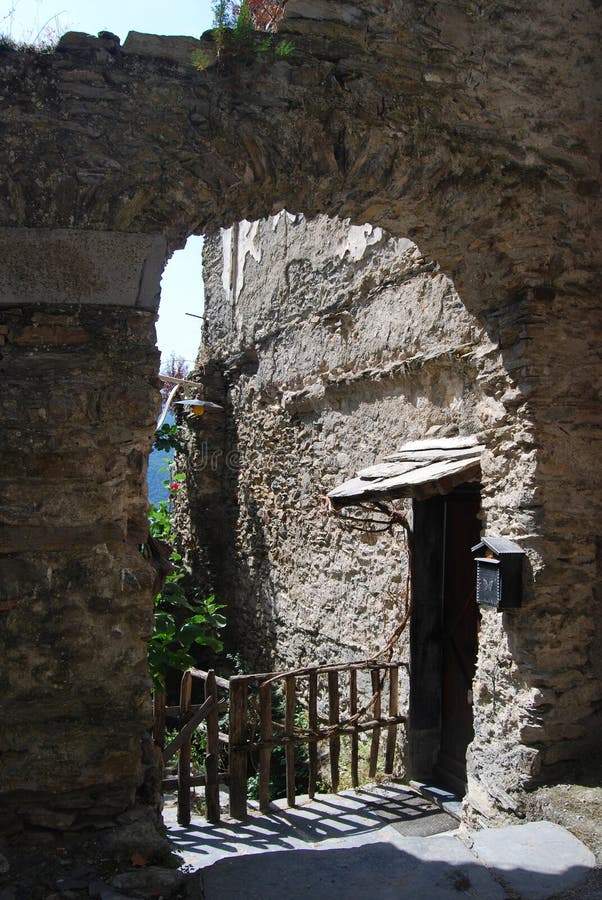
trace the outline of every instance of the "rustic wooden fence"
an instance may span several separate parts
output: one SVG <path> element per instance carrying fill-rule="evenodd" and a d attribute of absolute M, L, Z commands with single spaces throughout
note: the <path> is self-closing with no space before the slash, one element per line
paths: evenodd
<path fill-rule="evenodd" d="M 219 784 L 228 782 L 228 772 L 219 770 L 220 744 L 227 745 L 229 737 L 219 731 L 219 715 L 228 709 L 228 700 L 219 698 L 217 690 L 228 691 L 228 681 L 215 675 L 213 669 L 207 672 L 192 668 L 183 673 L 180 689 L 180 702 L 178 706 L 165 706 L 165 693 L 156 693 L 154 697 L 154 740 L 161 749 L 164 765 L 179 752 L 177 778 L 167 778 L 163 780 L 163 790 L 169 790 L 177 786 L 178 824 L 189 825 L 191 816 L 191 787 L 205 786 L 206 819 L 213 824 L 220 822 Z M 193 734 L 199 726 L 204 726 L 206 738 L 205 775 L 191 775 L 191 743 Z M 193 678 L 204 682 L 205 698 L 202 704 L 191 704 Z M 175 737 L 164 747 L 166 719 L 176 719 L 179 724 L 179 730 Z"/>
<path fill-rule="evenodd" d="M 193 669 L 183 675 L 179 707 L 166 707 L 160 696 L 155 703 L 155 739 L 161 747 L 166 716 L 179 716 L 181 730 L 162 753 L 165 762 L 179 750 L 178 779 L 178 822 L 190 824 L 190 787 L 205 785 L 207 817 L 210 822 L 219 822 L 218 790 L 220 781 L 229 785 L 230 816 L 245 820 L 247 813 L 247 788 L 250 754 L 258 757 L 258 791 L 260 811 L 267 811 L 270 803 L 270 776 L 273 749 L 284 746 L 287 804 L 295 806 L 295 745 L 308 744 L 308 795 L 313 798 L 317 788 L 319 772 L 318 742 L 327 742 L 329 749 L 331 785 L 334 793 L 339 789 L 341 736 L 349 736 L 351 784 L 355 787 L 359 785 L 359 734 L 371 732 L 368 771 L 370 779 L 377 775 L 382 731 L 385 735 L 384 774 L 393 773 L 397 728 L 407 720 L 399 712 L 399 670 L 406 663 L 383 663 L 372 661 L 303 668 L 286 672 L 234 676 L 227 681 L 210 672 Z M 207 752 L 204 776 L 190 776 L 190 742 L 193 732 L 202 722 L 207 733 Z M 190 704 L 192 679 L 196 677 L 205 681 L 205 702 L 199 705 Z M 273 693 L 280 685 L 283 692 L 284 722 L 273 721 Z M 219 733 L 219 715 L 228 708 L 228 735 Z M 219 771 L 220 743 L 227 749 L 228 770 Z M 307 725 L 299 725 L 296 719 L 301 705 Z M 218 687 L 228 692 L 228 700 L 218 700 Z M 165 779 L 164 787 L 175 786 L 174 780 Z M 358 678 L 367 683 L 358 691 Z M 359 694 L 369 698 L 360 705 Z"/>

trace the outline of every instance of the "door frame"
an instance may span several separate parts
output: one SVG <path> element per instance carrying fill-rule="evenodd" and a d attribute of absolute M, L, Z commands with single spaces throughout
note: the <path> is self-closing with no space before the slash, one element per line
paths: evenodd
<path fill-rule="evenodd" d="M 462 495 L 480 496 L 480 484 L 468 483 L 458 487 L 448 495 L 436 496 L 423 501 L 413 500 L 412 507 L 412 610 L 410 624 L 410 689 L 408 743 L 408 759 L 409 775 L 413 780 L 436 782 L 434 775 L 441 743 L 443 651 L 443 619 L 445 552 L 445 504 L 450 497 Z"/>

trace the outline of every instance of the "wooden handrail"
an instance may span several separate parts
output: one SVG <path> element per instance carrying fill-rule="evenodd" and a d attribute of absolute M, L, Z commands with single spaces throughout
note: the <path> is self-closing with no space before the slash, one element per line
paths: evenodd
<path fill-rule="evenodd" d="M 232 817 L 242 820 L 246 819 L 247 811 L 247 782 L 248 748 L 245 742 L 247 737 L 248 697 L 248 684 L 246 680 L 231 679 L 230 690 L 229 725 L 230 742 L 229 746 L 230 796 L 230 813 Z"/>
<path fill-rule="evenodd" d="M 229 690 L 230 684 L 229 680 L 228 680 L 216 675 L 212 672 L 201 670 L 193 667 L 188 670 L 192 677 L 206 681 L 210 674 L 213 674 L 214 679 L 217 686 Z"/>
<path fill-rule="evenodd" d="M 356 662 L 327 665 L 317 665 L 288 670 L 281 672 L 242 674 L 232 676 L 226 684 L 232 684 L 232 682 L 247 682 L 251 688 L 267 680 L 279 681 L 291 676 L 300 677 L 306 677 L 316 670 L 319 674 L 331 672 L 342 672 L 356 670 L 388 670 L 398 668 L 409 668 L 409 664 L 402 661 L 391 662 Z"/>
<path fill-rule="evenodd" d="M 268 812 L 270 801 L 269 791 L 271 758 L 271 747 L 267 742 L 271 739 L 272 731 L 272 694 L 270 683 L 261 685 L 259 692 L 260 737 L 262 745 L 259 751 L 259 783 L 258 790 L 260 811 Z"/>
<path fill-rule="evenodd" d="M 331 777 L 331 783 L 334 794 L 338 792 L 340 774 L 339 767 L 340 745 L 340 733 L 338 730 L 340 722 L 339 682 L 338 678 L 340 669 L 330 669 L 328 672 L 328 687 L 329 709 L 330 713 L 329 722 L 329 742 Z"/>
<path fill-rule="evenodd" d="M 408 720 L 406 716 L 384 716 L 377 720 L 372 720 L 356 724 L 341 722 L 334 733 L 331 729 L 290 737 L 286 735 L 258 741 L 245 741 L 240 743 L 235 747 L 231 744 L 231 748 L 239 752 L 245 748 L 249 750 L 259 750 L 267 746 L 272 747 L 289 744 L 317 743 L 337 735 L 352 735 L 356 732 L 361 733 L 372 731 L 377 728 L 393 726 L 403 724 Z"/>
<path fill-rule="evenodd" d="M 350 683 L 349 687 L 350 693 L 350 712 L 351 716 L 354 720 L 354 725 L 351 737 L 351 771 L 352 787 L 356 789 L 359 785 L 359 755 L 358 724 L 355 718 L 358 712 L 357 672 L 357 670 L 350 670 Z"/>

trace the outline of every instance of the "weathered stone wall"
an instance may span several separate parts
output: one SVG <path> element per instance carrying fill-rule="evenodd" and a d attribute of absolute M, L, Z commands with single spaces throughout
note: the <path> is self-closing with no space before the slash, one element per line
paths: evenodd
<path fill-rule="evenodd" d="M 472 0 L 427 6 L 420 0 L 356 0 L 352 3 L 288 0 L 280 31 L 295 43 L 290 60 L 213 66 L 199 74 L 189 62 L 196 41 L 131 34 L 122 48 L 117 38 L 104 32 L 99 38 L 67 34 L 53 55 L 0 51 L 0 96 L 6 109 L 0 159 L 0 224 L 167 234 L 173 247 L 189 236 L 246 218 L 256 219 L 285 207 L 312 215 L 323 212 L 387 228 L 393 234 L 411 237 L 450 274 L 469 308 L 501 305 L 516 291 L 561 283 L 566 288 L 591 281 L 595 259 L 599 142 L 597 110 L 600 96 L 598 38 L 600 13 L 589 0 L 546 0 L 529 8 L 499 0 L 485 9 Z"/>
<path fill-rule="evenodd" d="M 147 540 L 146 466 L 157 405 L 157 353 L 153 348 L 154 314 L 142 310 L 59 304 L 52 308 L 33 304 L 6 307 L 0 311 L 0 370 L 2 374 L 3 437 L 0 600 L 0 651 L 3 661 L 2 720 L 0 755 L 2 762 L 2 827 L 10 829 L 26 824 L 57 828 L 105 823 L 132 806 L 138 791 L 146 803 L 144 766 L 157 763 L 148 745 L 149 693 L 145 640 L 152 629 L 151 609 L 152 577 L 139 546 Z"/>
<path fill-rule="evenodd" d="M 539 343 L 526 337 L 545 333 L 527 319 L 521 302 L 479 321 L 467 311 L 449 279 L 409 241 L 391 238 L 372 226 L 350 227 L 322 217 L 312 221 L 284 213 L 265 222 L 243 222 L 205 244 L 206 324 L 199 373 L 207 398 L 225 403 L 225 419 L 218 413 L 196 425 L 189 479 L 191 513 L 196 539 L 208 554 L 201 559 L 229 611 L 231 644 L 255 667 L 365 658 L 383 647 L 401 612 L 393 596 L 405 583 L 406 557 L 400 532 L 369 537 L 342 529 L 324 504 L 325 493 L 335 484 L 396 449 L 402 442 L 427 436 L 477 433 L 487 448 L 482 465 L 482 533 L 506 534 L 526 549 L 528 562 L 524 608 L 512 614 L 482 610 L 474 709 L 475 737 L 469 756 L 469 801 L 474 814 L 488 816 L 524 810 L 520 791 L 586 754 L 599 732 L 594 720 L 599 694 L 594 637 L 599 614 L 570 560 L 573 556 L 591 589 L 592 539 L 581 498 L 594 465 L 597 441 L 580 423 L 593 412 L 587 317 L 596 313 L 587 302 L 579 310 L 581 325 L 573 327 L 575 311 L 547 296 L 540 298 L 541 316 L 553 314 L 562 339 Z M 542 404 L 532 400 L 540 392 L 575 397 L 575 422 L 568 402 L 554 404 L 557 432 L 542 422 Z M 565 452 L 566 439 L 573 444 L 573 461 L 560 480 L 549 462 Z M 562 559 L 556 563 L 558 514 L 564 527 Z M 568 379 L 568 356 L 573 352 L 582 369 Z M 586 325 L 578 354 L 572 339 Z M 198 566 L 194 545 L 189 551 L 192 567 Z M 529 377 L 537 357 L 539 378 Z M 575 490 L 566 483 L 571 469 Z M 407 659 L 407 642 L 399 651 Z"/>
<path fill-rule="evenodd" d="M 132 35 L 121 48 L 115 36 L 68 35 L 51 55 L 1 50 L 0 226 L 11 228 L 31 265 L 14 265 L 5 292 L 7 306 L 32 302 L 41 317 L 56 315 L 65 286 L 74 284 L 68 308 L 78 309 L 79 296 L 103 307 L 96 330 L 106 338 L 93 360 L 102 387 L 112 353 L 114 302 L 130 320 L 150 317 L 165 240 L 172 249 L 188 236 L 287 208 L 309 214 L 328 213 L 386 228 L 397 237 L 408 235 L 453 278 L 465 305 L 501 352 L 512 386 L 502 377 L 487 402 L 500 440 L 519 446 L 526 466 L 520 503 L 513 506 L 515 476 L 504 443 L 486 456 L 486 514 L 529 544 L 535 586 L 522 619 L 489 618 L 481 643 L 492 648 L 481 668 L 482 714 L 476 722 L 481 746 L 487 745 L 490 707 L 503 722 L 503 746 L 497 741 L 474 764 L 485 808 L 499 786 L 522 781 L 533 760 L 550 770 L 578 754 L 582 734 L 594 734 L 584 712 L 601 700 L 590 666 L 600 608 L 594 605 L 593 546 L 599 518 L 596 450 L 592 447 L 598 314 L 599 156 L 599 8 L 589 0 L 544 0 L 536 5 L 465 2 L 288 0 L 282 30 L 296 45 L 291 59 L 266 64 L 265 60 L 214 66 L 201 75 L 188 63 L 195 41 Z M 72 697 L 52 708 L 56 742 L 45 751 L 57 771 L 68 757 L 73 771 L 129 797 L 140 768 L 140 718 L 119 718 L 123 764 L 109 774 L 84 741 L 75 752 L 69 727 L 59 739 L 59 724 L 65 715 L 78 735 L 89 719 Z M 8 406 L 3 416 L 18 445 L 22 488 L 32 517 L 45 498 L 45 481 L 35 481 L 35 457 L 18 436 L 23 407 Z M 124 494 L 124 479 L 103 483 L 102 506 L 141 523 L 145 502 L 138 474 Z M 72 245 L 49 267 L 30 247 L 46 231 L 73 232 L 83 264 L 73 265 Z M 140 678 L 128 668 L 115 681 L 101 680 L 108 704 L 139 708 Z M 29 642 L 16 643 L 12 662 L 11 719 L 19 723 L 19 683 L 29 683 Z M 97 576 L 119 596 L 121 581 L 100 566 L 68 582 L 84 602 L 97 595 Z M 32 783 L 50 784 L 49 762 L 31 757 L 31 769 L 9 770 L 12 799 Z M 74 350 L 49 344 L 35 360 L 43 380 L 55 365 L 68 367 Z M 64 568 L 79 566 L 81 551 L 60 521 L 54 535 Z M 8 560 L 18 553 L 45 559 L 43 547 L 31 551 L 31 532 L 9 528 Z M 147 447 L 156 400 L 150 391 L 145 412 L 129 431 Z M 137 248 L 131 259 L 116 248 L 113 277 L 106 233 Z M 151 603 L 141 575 L 128 608 L 148 611 Z M 30 696 L 30 721 L 48 721 L 45 696 Z M 120 403 L 137 391 L 143 369 L 129 372 Z M 112 632 L 100 628 L 98 656 L 112 654 Z M 82 446 L 102 436 L 93 419 L 82 430 Z M 91 546 L 101 557 L 112 538 L 89 533 Z M 47 590 L 44 566 L 23 596 Z M 113 421 L 101 433 L 119 445 L 125 431 Z M 55 431 L 50 419 L 36 423 L 36 442 Z M 518 710 L 526 710 L 528 752 L 516 737 L 523 723 Z M 56 493 L 71 498 L 69 474 L 62 471 Z M 97 262 L 95 241 L 77 240 L 80 232 L 100 233 Z M 67 785 L 58 783 L 53 803 L 60 810 Z M 133 639 L 140 655 L 145 626 L 141 623 Z M 509 808 L 508 793 L 498 791 L 496 804 Z M 59 642 L 53 643 L 51 657 L 60 669 Z M 512 430 L 513 417 L 524 414 L 525 425 Z M 116 279 L 128 282 L 125 290 L 112 293 Z M 151 331 L 146 332 L 146 352 L 153 353 Z M 92 804 L 93 788 L 77 803 Z M 69 434 L 66 421 L 53 439 Z M 567 676 L 567 653 L 575 666 Z"/>
<path fill-rule="evenodd" d="M 221 369 L 227 387 L 223 485 L 208 519 L 206 494 L 196 497 L 197 482 L 193 482 L 191 502 L 203 504 L 195 527 L 207 530 L 202 544 L 212 546 L 211 532 L 230 533 L 211 560 L 216 584 L 231 609 L 232 644 L 255 666 L 310 663 L 364 657 L 382 648 L 401 614 L 394 594 L 403 592 L 407 568 L 403 529 L 377 537 L 348 531 L 332 518 L 325 496 L 330 488 L 413 437 L 481 431 L 488 410 L 484 372 L 486 358 L 498 378 L 502 368 L 478 323 L 466 312 L 449 280 L 407 240 L 394 240 L 371 226 L 349 228 L 324 217 L 311 221 L 284 213 L 265 222 L 243 223 L 205 243 L 206 324 L 201 362 Z M 196 430 L 195 466 L 199 459 L 198 443 L 210 445 L 215 414 Z"/>

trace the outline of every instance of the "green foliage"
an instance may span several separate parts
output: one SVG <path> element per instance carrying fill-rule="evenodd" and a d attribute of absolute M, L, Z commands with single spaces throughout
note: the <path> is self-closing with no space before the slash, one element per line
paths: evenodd
<path fill-rule="evenodd" d="M 165 690 L 165 678 L 168 668 L 184 671 L 196 663 L 191 651 L 194 645 L 208 646 L 217 653 L 223 649 L 223 643 L 211 633 L 223 628 L 227 622 L 220 612 L 225 606 L 217 603 L 214 596 L 190 602 L 179 583 L 182 573 L 176 573 L 169 576 L 163 590 L 155 599 L 154 630 L 148 645 L 148 661 L 154 689 Z"/>
<path fill-rule="evenodd" d="M 205 769 L 205 758 L 207 750 L 206 746 L 207 742 L 206 732 L 199 728 L 193 732 L 191 739 L 191 766 L 193 775 L 203 774 Z M 179 734 L 178 729 L 167 729 L 165 733 L 165 747 Z"/>
<path fill-rule="evenodd" d="M 156 430 L 153 448 L 160 451 L 168 452 L 174 450 L 184 453 L 186 452 L 186 446 L 181 437 L 181 430 L 178 425 L 165 423 L 160 428 Z"/>
<path fill-rule="evenodd" d="M 295 48 L 291 42 L 284 40 L 274 44 L 272 35 L 256 29 L 263 27 L 263 21 L 254 9 L 256 4 L 245 0 L 238 5 L 231 0 L 216 0 L 213 5 L 214 19 L 213 36 L 218 62 L 223 64 L 230 59 L 236 59 L 243 62 L 252 62 L 260 55 L 272 52 L 274 59 L 282 59 L 291 55 Z M 199 49 L 192 54 L 192 63 L 201 71 L 208 66 L 210 61 L 208 54 Z"/>
<path fill-rule="evenodd" d="M 192 63 L 197 70 L 202 71 L 208 67 L 211 63 L 211 58 L 204 50 L 198 49 L 193 52 L 191 58 Z"/>
<path fill-rule="evenodd" d="M 148 516 L 149 520 L 149 528 L 151 536 L 168 543 L 173 543 L 175 536 L 173 529 L 171 517 L 171 501 L 163 500 L 158 503 L 151 505 Z"/>
<path fill-rule="evenodd" d="M 172 549 L 168 559 L 172 570 L 167 576 L 163 588 L 154 600 L 154 628 L 148 646 L 148 663 L 154 690 L 165 689 L 165 679 L 168 668 L 184 671 L 196 663 L 192 651 L 195 645 L 206 646 L 219 653 L 223 648 L 223 644 L 215 634 L 226 626 L 226 620 L 220 612 L 225 606 L 216 602 L 215 596 L 205 597 L 189 596 L 183 586 L 185 572 L 181 562 L 181 555 Z M 151 537 L 172 547 L 176 541 L 173 521 L 173 501 L 169 499 L 152 505 L 149 512 L 149 529 Z M 179 440 L 177 426 L 165 426 L 156 433 L 155 445 L 160 449 L 168 449 L 168 443 L 176 447 Z M 171 475 L 171 483 L 167 482 L 172 499 L 185 480 L 185 475 L 179 473 Z"/>
<path fill-rule="evenodd" d="M 275 53 L 276 57 L 281 59 L 290 56 L 294 51 L 294 46 L 291 41 L 282 40 L 276 45 L 275 49 Z"/>

